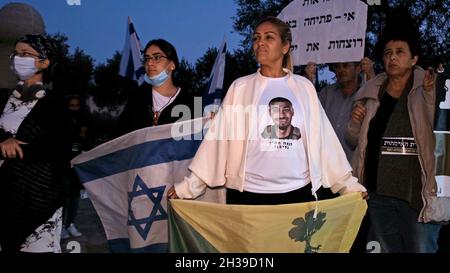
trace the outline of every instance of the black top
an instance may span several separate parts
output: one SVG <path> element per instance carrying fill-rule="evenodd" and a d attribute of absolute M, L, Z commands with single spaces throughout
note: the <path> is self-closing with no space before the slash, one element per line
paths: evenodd
<path fill-rule="evenodd" d="M 154 114 L 152 109 L 153 103 L 152 90 L 152 86 L 147 83 L 145 83 L 137 88 L 130 96 L 124 110 L 118 120 L 117 128 L 115 132 L 115 137 L 140 129 L 153 126 L 153 120 Z M 160 113 L 157 125 L 170 124 L 179 121 L 183 121 L 192 119 L 202 114 L 201 107 L 199 104 L 199 113 L 194 113 L 194 96 L 186 90 L 181 89 L 176 98 L 166 107 Z M 179 105 L 186 105 L 181 109 L 186 109 L 186 106 L 190 111 L 190 113 L 182 114 L 178 114 L 181 116 L 171 116 L 172 110 Z"/>
<path fill-rule="evenodd" d="M 414 139 L 408 111 L 407 98 L 412 85 L 412 78 L 399 99 L 394 98 L 384 91 L 377 112 L 371 121 L 368 134 L 368 141 L 366 161 L 366 179 L 369 190 L 374 191 L 378 194 L 397 198 L 408 202 L 412 208 L 418 210 L 422 207 L 421 194 L 421 169 L 416 149 L 415 150 L 414 140 L 404 140 L 407 139 Z M 382 153 L 381 148 L 384 142 L 381 140 L 386 136 L 384 149 L 385 153 Z"/>
<path fill-rule="evenodd" d="M 366 155 L 365 174 L 365 180 L 369 191 L 376 191 L 377 177 L 378 163 L 380 155 L 380 149 L 381 141 L 393 110 L 396 105 L 398 100 L 386 93 L 385 92 L 380 101 L 380 105 L 374 117 L 370 122 L 368 133 L 368 142 Z"/>
<path fill-rule="evenodd" d="M 21 145 L 25 159 L 6 159 L 0 168 L 0 217 L 2 221 L 0 228 L 0 243 L 4 251 L 18 251 L 25 240 L 35 229 L 44 223 L 63 205 L 61 191 L 61 178 L 63 169 L 70 161 L 70 144 L 66 135 L 67 131 L 66 127 L 67 123 L 64 108 L 65 104 L 61 98 L 47 89 L 46 96 L 40 99 L 22 122 L 17 131 L 15 138 L 29 144 Z M 2 113 L 11 94 L 11 90 L 1 89 L 0 94 L 0 113 Z M 9 133 L 0 128 L 0 143 L 13 136 Z"/>

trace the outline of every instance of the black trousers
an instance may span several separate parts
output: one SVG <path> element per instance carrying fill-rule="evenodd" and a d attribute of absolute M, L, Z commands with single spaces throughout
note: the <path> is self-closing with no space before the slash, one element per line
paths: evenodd
<path fill-rule="evenodd" d="M 315 201 L 315 199 L 311 192 L 311 182 L 309 184 L 303 187 L 296 190 L 284 193 L 276 193 L 266 194 L 262 193 L 242 192 L 232 189 L 227 189 L 226 198 L 227 204 L 254 205 L 271 205 L 288 204 Z M 317 193 L 319 200 L 329 199 L 337 196 L 330 191 L 332 190 L 320 188 Z"/>

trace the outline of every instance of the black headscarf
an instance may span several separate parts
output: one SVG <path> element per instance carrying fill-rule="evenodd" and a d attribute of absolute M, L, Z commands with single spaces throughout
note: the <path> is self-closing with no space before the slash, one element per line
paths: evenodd
<path fill-rule="evenodd" d="M 38 34 L 27 34 L 20 38 L 16 41 L 16 45 L 20 42 L 27 44 L 37 51 L 40 56 L 40 58 L 45 59 L 49 59 L 50 63 L 49 67 L 42 71 L 43 75 L 43 81 L 47 83 L 51 81 L 53 77 L 53 71 L 57 62 L 56 47 L 54 41 L 50 37 Z"/>
<path fill-rule="evenodd" d="M 52 40 L 42 35 L 38 34 L 27 34 L 20 38 L 16 41 L 16 44 L 20 42 L 25 43 L 29 45 L 38 52 L 41 58 L 44 59 L 49 59 L 51 63 L 55 63 L 56 51 L 55 46 Z"/>

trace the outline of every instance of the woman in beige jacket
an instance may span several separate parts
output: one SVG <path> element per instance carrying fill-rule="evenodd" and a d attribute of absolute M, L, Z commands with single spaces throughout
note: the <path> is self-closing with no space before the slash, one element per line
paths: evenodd
<path fill-rule="evenodd" d="M 253 35 L 253 50 L 260 67 L 256 73 L 236 80 L 227 93 L 220 111 L 214 119 L 208 132 L 190 166 L 191 174 L 168 191 L 169 198 L 195 198 L 204 193 L 207 186 L 212 187 L 225 186 L 227 190 L 227 204 L 277 204 L 307 202 L 317 199 L 316 191 L 321 187 L 331 188 L 332 192 L 344 194 L 350 192 L 366 192 L 364 188 L 351 173 L 351 169 L 344 152 L 321 106 L 313 86 L 305 77 L 294 75 L 291 71 L 290 50 L 292 37 L 288 26 L 277 18 L 269 17 L 262 20 L 257 26 Z M 283 133 L 274 135 L 289 135 L 295 127 L 300 128 L 300 138 L 286 138 L 280 137 L 264 138 L 260 135 L 269 125 Z"/>
<path fill-rule="evenodd" d="M 347 139 L 357 145 L 352 161 L 355 174 L 369 191 L 368 210 L 370 221 L 369 241 L 378 241 L 383 252 L 436 252 L 440 225 L 431 221 L 448 221 L 450 214 L 450 198 L 437 198 L 436 192 L 434 148 L 435 144 L 433 131 L 435 104 L 435 86 L 433 74 L 425 71 L 416 65 L 419 53 L 419 40 L 409 24 L 401 27 L 396 26 L 391 29 L 386 29 L 379 43 L 382 47 L 383 60 L 385 71 L 364 85 L 358 93 L 347 134 Z"/>

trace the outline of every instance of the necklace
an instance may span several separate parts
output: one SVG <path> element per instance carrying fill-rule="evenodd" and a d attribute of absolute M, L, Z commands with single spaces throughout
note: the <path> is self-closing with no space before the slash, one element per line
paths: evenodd
<path fill-rule="evenodd" d="M 156 101 L 154 93 L 152 93 L 153 95 L 153 104 L 152 108 L 153 114 L 153 126 L 157 126 L 160 115 L 160 114 L 165 107 L 171 103 L 173 98 L 179 93 L 180 89 L 179 87 L 176 91 L 162 107 L 159 107 L 159 110 L 157 110 L 156 105 Z M 154 92 L 156 92 L 155 90 Z"/>

